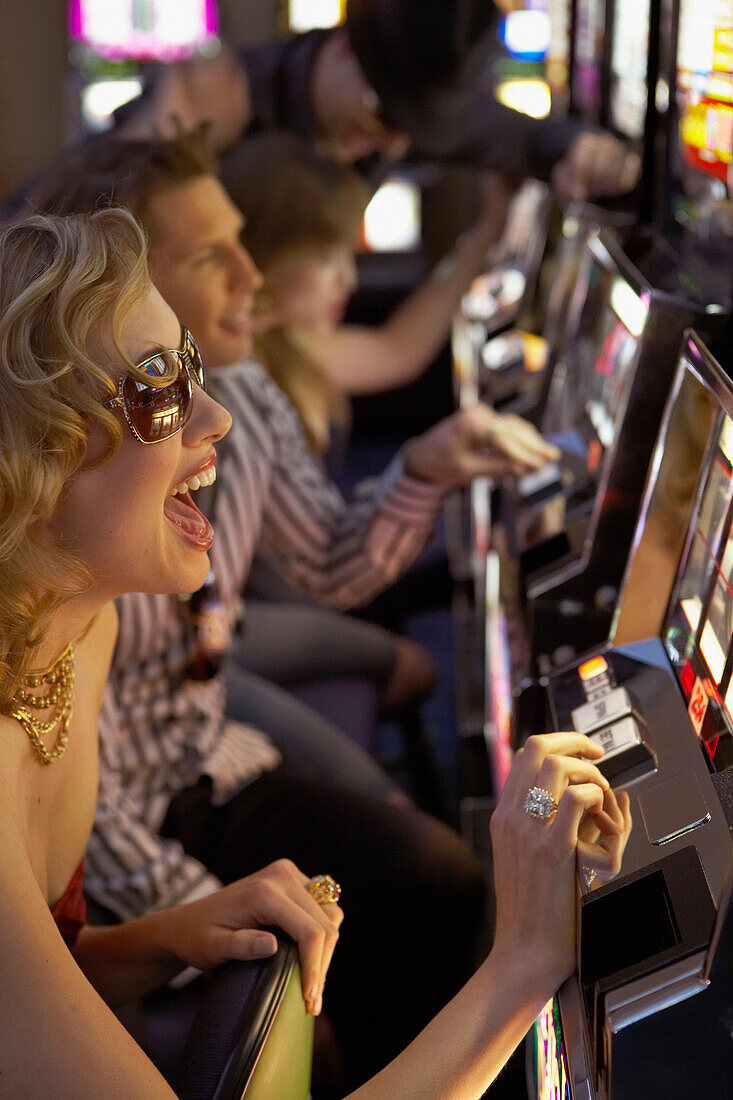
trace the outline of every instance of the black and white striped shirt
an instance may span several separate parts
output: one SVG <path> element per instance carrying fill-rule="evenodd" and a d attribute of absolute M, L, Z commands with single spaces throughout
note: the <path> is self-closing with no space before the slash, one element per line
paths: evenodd
<path fill-rule="evenodd" d="M 132 594 L 118 600 L 119 633 L 100 721 L 100 783 L 96 818 L 85 861 L 85 885 L 93 897 L 125 919 L 204 895 L 220 884 L 198 861 L 186 855 L 178 842 L 157 835 L 171 798 L 205 774 L 212 777 L 215 801 L 223 802 L 266 770 L 279 766 L 280 754 L 264 734 L 225 718 L 225 693 L 221 675 L 203 684 L 182 681 L 192 638 L 176 597 Z M 361 484 L 347 504 L 309 451 L 296 412 L 283 393 L 257 363 L 250 361 L 211 374 L 211 391 L 233 415 L 233 428 L 218 448 L 217 481 L 205 507 L 217 531 L 211 557 L 223 599 L 234 610 L 256 551 L 271 560 L 292 584 L 333 605 L 345 608 L 363 603 L 397 577 L 419 552 L 431 532 L 442 498 L 442 490 L 406 475 L 398 457 L 379 478 Z"/>

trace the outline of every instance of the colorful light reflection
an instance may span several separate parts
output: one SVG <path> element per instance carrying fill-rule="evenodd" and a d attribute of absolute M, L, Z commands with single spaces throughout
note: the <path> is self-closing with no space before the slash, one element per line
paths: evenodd
<path fill-rule="evenodd" d="M 154 60 L 169 61 L 188 56 L 218 33 L 218 18 L 215 0 L 71 0 L 69 7 L 69 31 L 72 38 L 85 44 L 102 56 L 112 60 Z"/>
<path fill-rule="evenodd" d="M 537 1100 L 572 1100 L 567 1069 L 567 1060 L 557 1002 L 553 998 L 545 1007 L 538 1017 L 534 1027 L 536 1070 Z"/>

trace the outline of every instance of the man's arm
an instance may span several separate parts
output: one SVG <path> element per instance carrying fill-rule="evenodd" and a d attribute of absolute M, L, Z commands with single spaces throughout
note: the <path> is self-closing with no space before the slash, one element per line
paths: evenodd
<path fill-rule="evenodd" d="M 577 119 L 552 117 L 537 119 L 501 105 L 490 90 L 477 90 L 442 102 L 438 99 L 425 120 L 416 116 L 410 151 L 410 159 L 485 168 L 520 177 L 532 177 L 550 181 L 561 198 L 577 201 L 625 194 L 636 185 L 640 166 L 639 157 L 624 143 L 608 132 L 589 128 Z"/>
<path fill-rule="evenodd" d="M 451 417 L 407 445 L 381 477 L 358 485 L 353 499 L 347 503 L 308 448 L 298 416 L 291 404 L 263 369 L 252 363 L 215 375 L 216 394 L 233 416 L 234 427 L 220 453 L 220 471 L 210 517 L 217 531 L 212 560 L 221 584 L 244 584 L 255 546 L 294 585 L 337 607 L 359 606 L 395 580 L 417 556 L 430 534 L 445 494 L 476 476 L 495 476 L 537 468 L 557 456 L 556 448 L 548 447 L 532 427 L 516 418 L 501 418 L 485 407 Z M 232 547 L 230 556 L 249 544 L 241 572 L 219 567 L 216 557 Z"/>

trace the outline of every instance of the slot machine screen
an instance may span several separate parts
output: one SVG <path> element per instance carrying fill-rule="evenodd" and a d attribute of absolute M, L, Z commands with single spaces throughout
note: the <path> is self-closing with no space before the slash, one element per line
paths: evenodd
<path fill-rule="evenodd" d="M 536 1092 L 536 1100 L 572 1100 L 569 1071 L 557 999 L 553 999 L 545 1007 L 534 1025 L 534 1049 Z"/>
<path fill-rule="evenodd" d="M 631 140 L 643 138 L 647 105 L 647 59 L 649 44 L 650 16 L 650 0 L 616 0 L 613 22 L 609 114 L 611 127 Z"/>
<path fill-rule="evenodd" d="M 707 748 L 711 765 L 721 769 L 730 764 L 730 735 L 733 725 L 733 573 L 733 419 L 721 411 L 716 418 L 680 564 L 677 573 L 664 627 L 665 644 L 684 696 L 695 732 Z"/>
<path fill-rule="evenodd" d="M 663 625 L 686 537 L 704 460 L 719 408 L 716 398 L 693 370 L 687 368 L 688 360 L 683 358 L 673 385 L 650 466 L 650 473 L 615 616 L 610 638 L 615 646 L 659 636 L 663 631 Z"/>
<path fill-rule="evenodd" d="M 680 5 L 677 57 L 677 88 L 681 146 L 684 160 L 690 166 L 730 186 L 733 154 L 733 0 L 681 0 Z"/>
<path fill-rule="evenodd" d="M 569 433 L 575 438 L 575 452 L 581 446 L 586 457 L 588 473 L 595 474 L 599 469 L 604 453 L 613 446 L 631 382 L 637 345 L 646 320 L 649 302 L 645 294 L 640 296 L 614 268 L 605 264 L 594 254 L 583 276 L 584 286 L 580 289 L 585 298 L 576 336 L 569 351 L 566 371 L 562 381 L 563 410 L 549 409 L 544 429 L 565 436 Z"/>
<path fill-rule="evenodd" d="M 575 111 L 588 121 L 598 121 L 600 116 L 602 92 L 602 66 L 604 49 L 606 0 L 576 0 L 574 32 L 575 36 L 575 51 L 573 61 L 572 84 L 572 102 Z"/>

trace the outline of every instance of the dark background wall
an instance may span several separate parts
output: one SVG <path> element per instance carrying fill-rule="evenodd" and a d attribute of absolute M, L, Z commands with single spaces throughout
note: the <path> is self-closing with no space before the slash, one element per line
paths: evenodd
<path fill-rule="evenodd" d="M 0 195 L 39 169 L 67 140 L 69 119 L 75 116 L 69 109 L 69 76 L 66 0 L 0 0 Z M 223 37 L 235 43 L 257 41 L 276 33 L 282 11 L 281 0 L 219 0 Z"/>

